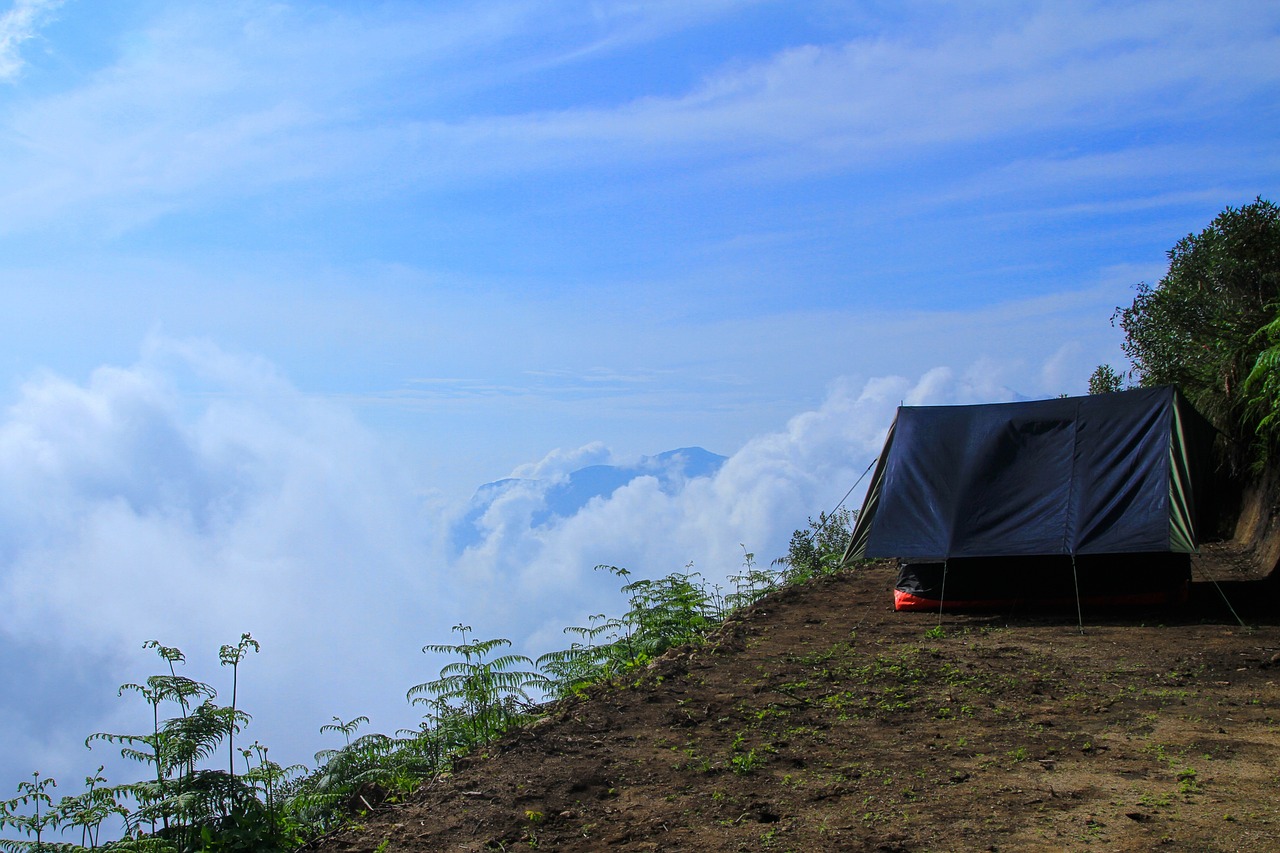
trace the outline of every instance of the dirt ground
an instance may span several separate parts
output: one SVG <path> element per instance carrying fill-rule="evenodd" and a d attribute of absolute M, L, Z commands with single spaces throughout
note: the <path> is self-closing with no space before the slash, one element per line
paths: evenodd
<path fill-rule="evenodd" d="M 1075 613 L 895 614 L 890 601 L 895 569 L 886 562 L 777 593 L 726 625 L 705 646 L 675 650 L 623 685 L 595 688 L 588 698 L 556 705 L 547 717 L 461 762 L 454 773 L 427 784 L 408 802 L 381 808 L 312 848 L 319 851 L 644 850 L 683 851 L 944 851 L 977 850 L 1259 851 L 1280 849 L 1280 616 L 1273 586 L 1226 544 L 1197 559 L 1191 604 L 1173 610 L 1084 610 L 1082 634 Z M 1244 624 L 1222 603 L 1224 592 Z"/>

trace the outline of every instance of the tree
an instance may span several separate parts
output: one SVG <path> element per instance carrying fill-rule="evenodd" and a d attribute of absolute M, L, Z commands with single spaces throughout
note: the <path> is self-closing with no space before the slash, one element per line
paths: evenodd
<path fill-rule="evenodd" d="M 1262 330 L 1275 320 L 1280 303 L 1280 208 L 1260 197 L 1239 209 L 1228 207 L 1202 232 L 1184 237 L 1169 252 L 1169 271 L 1155 286 L 1139 283 L 1133 304 L 1113 314 L 1127 336 L 1123 348 L 1141 385 L 1176 384 L 1215 425 L 1233 439 L 1232 458 L 1236 464 L 1244 460 L 1262 417 L 1244 385 L 1270 342 Z"/>
<path fill-rule="evenodd" d="M 1249 414 L 1257 419 L 1256 433 L 1269 449 L 1280 442 L 1280 308 L 1275 318 L 1256 335 L 1268 347 L 1260 352 L 1250 374 L 1246 379 L 1244 387 L 1248 395 Z"/>
<path fill-rule="evenodd" d="M 1100 364 L 1089 378 L 1088 394 L 1101 394 L 1121 391 L 1122 378 L 1109 364 Z"/>

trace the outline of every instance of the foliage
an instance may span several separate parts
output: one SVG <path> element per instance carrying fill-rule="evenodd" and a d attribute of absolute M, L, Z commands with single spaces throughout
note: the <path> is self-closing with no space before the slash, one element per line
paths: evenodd
<path fill-rule="evenodd" d="M 179 674 L 177 667 L 186 663 L 182 651 L 153 640 L 143 645 L 159 654 L 167 671 L 120 687 L 119 694 L 139 694 L 151 709 L 151 728 L 143 733 L 95 733 L 85 743 L 105 742 L 117 747 L 123 757 L 147 767 L 147 776 L 139 781 L 110 786 L 99 771 L 85 780 L 85 791 L 54 803 L 47 790 L 57 783 L 36 773 L 33 781 L 19 786 L 19 797 L 0 803 L 0 826 L 19 830 L 27 839 L 0 839 L 0 851 L 114 850 L 119 851 L 267 851 L 287 848 L 297 839 L 283 835 L 273 792 L 288 773 L 266 759 L 266 749 L 258 745 L 239 751 L 245 761 L 244 773 L 237 775 L 233 763 L 225 770 L 208 768 L 204 764 L 249 721 L 248 715 L 234 707 L 215 704 L 217 692 L 212 686 Z M 237 646 L 223 646 L 222 662 L 233 667 L 233 696 L 235 669 L 249 649 L 257 650 L 257 643 L 245 633 Z M 103 824 L 113 816 L 121 821 L 120 838 L 102 843 Z M 51 842 L 46 837 L 52 830 L 79 830 L 79 843 Z"/>
<path fill-rule="evenodd" d="M 53 846 L 43 841 L 46 831 L 56 829 L 61 822 L 61 811 L 54 806 L 51 795 L 46 790 L 51 787 L 56 787 L 56 781 L 50 777 L 42 777 L 37 770 L 32 780 L 19 783 L 17 797 L 0 803 L 0 827 L 10 826 L 29 836 L 34 836 L 34 841 L 0 842 L 0 848 L 10 851 L 43 850 Z M 17 810 L 23 807 L 30 807 L 30 812 L 25 814 Z"/>
<path fill-rule="evenodd" d="M 783 567 L 782 583 L 799 583 L 817 575 L 833 573 L 839 567 L 845 548 L 849 541 L 857 516 L 857 511 L 841 508 L 829 514 L 822 512 L 816 520 L 809 518 L 807 529 L 798 529 L 792 533 L 787 555 L 774 561 L 774 565 Z"/>
<path fill-rule="evenodd" d="M 143 684 L 124 684 L 119 694 L 138 693 L 152 707 L 152 731 L 142 734 L 95 733 L 86 742 L 104 741 L 118 746 L 122 756 L 148 767 L 151 775 L 137 782 L 114 787 L 117 804 L 132 800 L 133 809 L 121 808 L 127 839 L 138 841 L 144 836 L 176 850 L 272 850 L 282 846 L 271 813 L 271 799 L 261 794 L 277 774 L 265 759 L 265 749 L 257 752 L 261 764 L 237 778 L 233 762 L 226 770 L 206 768 L 202 765 L 249 722 L 249 716 L 232 705 L 219 707 L 214 701 L 218 693 L 212 686 L 177 674 L 176 666 L 186 660 L 181 651 L 150 640 L 145 646 L 155 649 L 168 666 L 168 673 L 152 676 Z M 246 651 L 258 645 L 245 633 L 237 646 L 223 646 L 222 662 L 235 670 Z M 175 707 L 178 715 L 162 719 L 162 709 Z"/>
<path fill-rule="evenodd" d="M 537 664 L 545 675 L 549 691 L 556 696 L 574 695 L 592 683 L 609 679 L 636 666 L 646 663 L 672 646 L 695 640 L 722 618 L 723 610 L 714 593 L 701 582 L 697 573 L 673 573 L 661 579 L 630 581 L 630 572 L 624 568 L 602 565 L 595 567 L 625 580 L 621 590 L 628 600 L 629 610 L 620 618 L 606 619 L 603 614 L 589 617 L 590 626 L 565 628 L 565 632 L 581 637 L 584 642 L 574 642 L 569 649 L 549 653 L 539 658 Z"/>
<path fill-rule="evenodd" d="M 1088 393 L 1092 395 L 1116 392 L 1120 391 L 1122 387 L 1122 378 L 1109 364 L 1100 364 L 1089 378 Z"/>
<path fill-rule="evenodd" d="M 435 770 L 438 763 L 423 758 L 416 732 L 399 738 L 373 733 L 353 738 L 360 726 L 369 722 L 368 717 L 360 716 L 346 722 L 334 716 L 334 723 L 322 726 L 320 731 L 343 734 L 345 742 L 341 748 L 322 750 L 316 753 L 317 769 L 299 779 L 287 788 L 284 812 L 289 825 L 305 830 L 305 834 L 316 835 L 330 830 L 344 823 L 348 807 L 372 809 L 373 805 L 367 798 L 374 791 L 410 791 L 417 787 L 418 781 Z"/>
<path fill-rule="evenodd" d="M 462 642 L 457 644 L 435 644 L 424 646 L 422 651 L 460 655 L 463 659 L 446 665 L 437 679 L 411 687 L 406 696 L 413 705 L 425 705 L 434 721 L 437 733 L 446 733 L 448 752 L 461 752 L 488 742 L 529 718 L 534 709 L 532 693 L 547 686 L 546 676 L 522 667 L 534 667 L 533 661 L 524 655 L 502 654 L 489 658 L 493 651 L 511 646 L 508 639 L 469 640 L 470 626 L 458 624 L 453 630 L 461 635 Z"/>
<path fill-rule="evenodd" d="M 470 626 L 457 625 L 458 643 L 424 645 L 423 652 L 453 655 L 436 678 L 409 688 L 407 700 L 426 709 L 420 727 L 390 736 L 359 731 L 369 718 L 334 719 L 320 733 L 341 735 L 342 745 L 316 753 L 316 770 L 279 766 L 260 743 L 238 748 L 235 738 L 251 720 L 237 705 L 241 662 L 260 645 L 247 634 L 219 651 L 219 663 L 231 669 L 231 702 L 221 707 L 215 687 L 180 674 L 184 652 L 152 640 L 143 645 L 160 656 L 165 670 L 139 683 L 122 684 L 119 695 L 139 695 L 150 709 L 150 729 L 140 733 L 95 733 L 85 742 L 115 745 L 122 756 L 147 768 L 142 780 L 109 786 L 100 771 L 86 780 L 84 792 L 55 803 L 50 792 L 57 782 L 36 772 L 11 800 L 0 801 L 0 829 L 14 829 L 27 837 L 0 840 L 3 853 L 101 850 L 134 853 L 193 853 L 197 851 L 284 851 L 343 825 L 352 815 L 413 792 L 423 780 L 448 769 L 452 760 L 537 717 L 546 698 L 580 695 L 591 684 L 610 680 L 645 664 L 675 645 L 698 642 L 717 624 L 776 588 L 836 569 L 854 515 L 839 511 L 795 532 L 788 555 L 764 569 L 748 551 L 730 592 L 708 584 L 690 567 L 657 579 L 634 579 L 626 568 L 598 566 L 621 580 L 627 609 L 620 617 L 590 616 L 588 626 L 565 629 L 577 639 L 569 647 L 534 660 L 509 652 L 509 639 L 473 639 Z M 754 750 L 732 756 L 734 772 L 751 773 L 759 759 Z M 119 839 L 102 842 L 104 823 L 113 818 L 120 820 Z M 50 834 L 78 830 L 79 844 L 50 840 Z"/>
<path fill-rule="evenodd" d="M 1127 335 L 1123 348 L 1143 386 L 1171 383 L 1181 388 L 1194 405 L 1234 440 L 1233 462 L 1240 463 L 1264 413 L 1247 395 L 1246 380 L 1256 369 L 1267 338 L 1263 328 L 1274 321 L 1280 300 L 1280 208 L 1260 198 L 1238 209 L 1227 207 L 1204 231 L 1183 238 L 1170 251 L 1168 272 L 1155 287 L 1139 283 L 1133 304 L 1112 315 Z M 1255 395 L 1268 400 L 1265 381 L 1254 379 Z"/>
<path fill-rule="evenodd" d="M 1280 437 L 1280 307 L 1276 317 L 1257 333 L 1257 339 L 1267 345 L 1259 354 L 1250 373 L 1246 378 L 1244 388 L 1248 396 L 1248 413 L 1257 423 L 1255 430 L 1259 437 L 1273 448 Z"/>

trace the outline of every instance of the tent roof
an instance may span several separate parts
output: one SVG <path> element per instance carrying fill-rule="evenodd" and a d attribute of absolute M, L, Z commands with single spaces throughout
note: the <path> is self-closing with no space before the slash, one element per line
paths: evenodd
<path fill-rule="evenodd" d="M 1170 385 L 1099 395 L 989 405 L 900 407 L 882 453 L 845 558 L 892 556 L 912 560 L 941 560 L 958 557 L 1193 551 L 1196 547 L 1196 496 L 1203 497 L 1205 466 L 1213 430 Z"/>

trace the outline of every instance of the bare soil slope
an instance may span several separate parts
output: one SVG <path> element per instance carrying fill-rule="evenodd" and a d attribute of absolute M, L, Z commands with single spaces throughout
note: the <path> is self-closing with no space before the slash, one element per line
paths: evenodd
<path fill-rule="evenodd" d="M 1238 625 L 1213 584 L 1198 579 L 1190 605 L 1173 611 L 1085 611 L 1082 635 L 1075 613 L 895 614 L 891 608 L 893 569 L 887 562 L 777 593 L 726 625 L 705 646 L 675 650 L 625 684 L 595 688 L 589 698 L 555 705 L 547 717 L 461 762 L 454 773 L 425 785 L 409 802 L 381 807 L 352 828 L 314 845 L 317 851 L 434 851 L 546 849 L 573 851 L 1066 850 L 1082 849 L 1211 851 L 1280 849 L 1280 615 L 1273 589 L 1227 546 L 1219 546 L 1197 569 L 1197 578 L 1216 577 L 1249 627 Z"/>

